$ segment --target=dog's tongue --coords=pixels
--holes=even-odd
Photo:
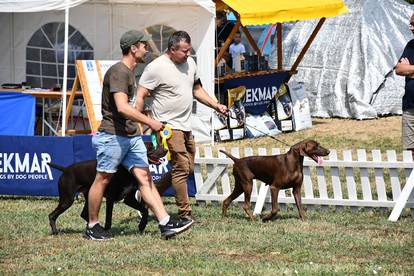
[[[323,160],[320,156],[314,155],[313,154],[312,158],[318,165],[322,165],[323,161]]]
[[[322,165],[323,161],[323,158],[318,156],[318,163],[317,161],[318,165]]]

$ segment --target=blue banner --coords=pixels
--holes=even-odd
[[[58,194],[57,187],[57,181],[61,173],[49,167],[47,163],[52,162],[63,166],[67,166],[73,163],[73,139],[70,137],[50,137],[0,136],[0,194],[7,195],[23,195],[46,196],[54,196]]]
[[[165,157],[161,159],[161,164],[159,165],[150,164],[149,169],[151,173],[153,181],[156,182],[161,179],[162,176],[166,173],[171,170],[171,165],[169,161]],[[196,193],[196,189],[195,182],[194,174],[190,174],[192,175],[189,175],[187,183],[188,183],[187,189],[188,191],[188,195],[192,197],[194,197]],[[171,196],[175,195],[175,191],[171,185],[164,193],[163,196]]]
[[[96,159],[96,152],[93,147],[92,144],[92,136],[90,135],[75,135],[77,136],[72,136],[73,140],[73,150],[74,158],[73,163],[76,163],[85,160],[89,160]]]
[[[96,159],[96,153],[93,148],[90,135],[81,135],[69,137],[52,137],[30,136],[0,136],[0,195],[20,195],[43,196],[58,196],[58,182],[61,172],[48,166],[49,161],[50,162],[66,167],[72,164],[85,160]],[[150,171],[155,182],[163,176],[172,167],[167,160],[163,157],[161,165],[150,165]],[[190,175],[188,182],[188,191],[190,196],[194,196],[196,193],[194,176]],[[174,191],[171,187],[163,195],[174,195]],[[144,140],[149,139],[144,136]]]
[[[235,88],[241,86],[246,86],[246,91],[243,103],[246,113],[257,115],[264,113],[267,109],[267,108],[273,97],[283,82],[288,76],[290,72],[276,72],[278,73],[266,74],[253,76],[239,77],[241,78],[226,79],[224,82],[224,88],[227,93],[227,89]]]
[[[35,110],[36,100],[33,96],[25,94],[18,92],[1,92],[0,95],[0,135],[13,135],[32,136],[34,135],[35,119]]]

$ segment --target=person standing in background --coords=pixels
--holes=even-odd
[[[216,48],[222,46],[225,42],[229,36],[235,24],[227,20],[227,15],[225,11],[218,11],[216,14],[216,31],[217,35]]]
[[[400,59],[395,68],[396,74],[401,76],[405,76],[405,91],[404,95],[402,99],[402,140],[403,148],[411,151],[414,159],[414,39],[411,39],[406,45]],[[414,35],[414,13],[410,19],[409,26],[410,30]]]
[[[232,57],[232,66],[233,70],[236,70],[237,67],[240,67],[235,65],[237,65],[238,57],[239,59],[241,54],[242,55],[246,52],[245,50],[245,46],[240,42],[242,41],[240,32],[237,32],[234,37],[234,42],[230,45],[229,50],[229,52]]]

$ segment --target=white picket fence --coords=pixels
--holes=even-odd
[[[402,160],[397,160],[397,153],[392,150],[387,150],[384,161],[383,156],[379,150],[373,150],[370,155],[372,160],[368,160],[366,150],[361,149],[356,151],[355,160],[351,150],[344,150],[340,160],[337,151],[332,150],[329,156],[324,158],[323,164],[319,165],[305,156],[304,165],[304,180],[302,190],[302,204],[307,205],[332,206],[367,207],[384,207],[389,208],[393,207],[414,167],[411,152],[405,150],[402,154]],[[213,152],[211,147],[205,147],[202,152],[197,148],[194,173],[197,192],[196,201],[222,201],[232,192],[234,180],[232,174],[232,167],[233,161],[220,152]],[[254,214],[260,214],[264,204],[271,201],[268,186],[261,182],[254,180],[251,201],[256,203]],[[272,155],[281,153],[281,149],[273,148],[268,154],[264,148],[259,148],[256,153],[252,148],[244,148],[243,156],[238,148],[231,148],[230,153],[236,157],[256,155]],[[294,203],[294,199],[290,189],[280,191],[278,201],[280,205]],[[409,198],[405,207],[414,208],[414,191]],[[244,201],[243,193],[234,201]]]

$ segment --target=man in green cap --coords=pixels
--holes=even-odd
[[[100,226],[98,218],[104,192],[117,168],[121,164],[131,172],[137,181],[143,199],[159,221],[159,226],[162,238],[168,238],[176,235],[188,229],[192,224],[193,220],[176,221],[167,214],[159,194],[153,183],[148,167],[147,152],[138,126],[138,122],[148,125],[155,131],[159,131],[163,129],[162,123],[144,115],[135,106],[137,87],[135,80],[134,71],[136,64],[144,62],[144,57],[148,52],[146,42],[152,38],[139,31],[131,30],[121,35],[120,44],[123,56],[121,61],[110,67],[104,76],[102,94],[102,121],[97,133],[92,139],[92,143],[97,152],[97,174],[88,194],[89,214],[89,220],[84,235],[87,239],[96,240],[106,240],[112,237],[111,233]],[[140,200],[140,195],[136,195],[137,200]]]

